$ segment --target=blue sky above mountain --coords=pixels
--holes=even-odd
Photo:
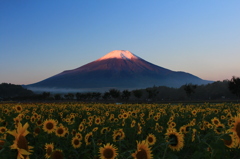
[[[180,1],[176,0],[168,1],[148,1],[136,0],[130,1],[126,0],[106,1],[91,0],[87,1],[65,1],[61,0],[55,1],[29,1],[31,0],[21,1],[14,0],[10,1],[0,1],[0,83],[5,82],[17,84],[28,84],[36,82],[58,73],[66,69],[73,69],[101,57],[107,52],[114,50],[129,50],[146,60],[150,61],[154,64],[176,71],[183,71],[192,73],[203,79],[210,80],[219,80],[230,79],[233,75],[240,76],[239,52],[240,30],[239,11],[240,1],[236,0],[226,1],[213,0],[193,1]]]

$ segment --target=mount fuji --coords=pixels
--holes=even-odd
[[[188,83],[197,84],[204,84],[211,83],[211,81],[204,80],[200,78],[189,73],[184,72],[174,71],[155,65],[135,55],[129,51],[123,50],[115,50],[96,60],[80,67],[75,69],[64,71],[63,72],[41,81],[33,84],[28,85],[24,86],[31,90],[42,89],[65,89],[94,90],[99,90],[103,91],[107,90],[111,88],[121,89],[132,89],[145,88],[154,86],[163,86],[174,87],[176,88]]]

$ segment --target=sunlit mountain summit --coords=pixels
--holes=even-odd
[[[161,86],[176,87],[176,88],[188,83],[196,84],[200,85],[210,83],[211,81],[204,80],[200,78],[189,73],[178,71],[173,71],[153,64],[137,56],[129,51],[125,50],[115,50],[94,61],[82,66],[75,69],[64,71],[63,72],[41,81],[33,84],[27,85],[26,87],[33,90],[45,88],[46,89],[71,89],[96,90],[100,90],[104,91],[111,88],[124,89],[132,89],[145,88],[154,86]]]

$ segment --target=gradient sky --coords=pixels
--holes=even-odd
[[[240,77],[240,0],[234,0],[147,0],[72,0],[70,1],[62,0],[0,0],[0,83],[4,82],[15,84],[28,84],[35,83],[66,70],[74,69],[97,59],[114,50],[128,50],[140,57],[156,65],[175,71],[182,71],[190,73],[203,79],[215,81],[229,79],[233,76]]]

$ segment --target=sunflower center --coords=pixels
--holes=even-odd
[[[96,119],[96,124],[99,124],[100,123],[100,119]]]
[[[74,141],[74,145],[79,145],[79,140],[75,139]]]
[[[237,123],[236,127],[236,131],[239,138],[240,136],[240,123]]]
[[[53,129],[54,126],[53,123],[48,122],[46,125],[46,128],[49,130]]]
[[[61,128],[60,127],[57,131],[58,134],[63,134],[64,130]]]
[[[64,157],[62,152],[58,150],[57,150],[53,152],[51,158],[54,159],[63,159]]]
[[[87,141],[90,142],[91,142],[92,138],[91,134],[90,136],[89,136]]]
[[[37,123],[39,125],[43,122],[40,120],[38,120]]]
[[[116,137],[116,141],[120,140],[121,136],[119,133]]]
[[[102,133],[105,134],[106,133],[106,129],[103,129]]]
[[[6,132],[5,131],[5,128],[2,128],[0,131],[2,133]]]
[[[222,126],[218,126],[216,130],[218,130],[216,131],[220,133],[222,131],[223,127]]]
[[[228,146],[232,144],[232,140],[224,140],[224,144]]]
[[[40,128],[38,127],[34,129],[34,132],[37,134],[41,133],[40,132]]]
[[[218,120],[214,120],[214,124],[218,124]]]
[[[151,143],[153,142],[153,138],[152,137],[148,137],[148,142]]]
[[[178,144],[178,140],[177,136],[176,136],[173,134],[172,134],[169,136],[171,143],[170,145],[172,146],[176,146]]]
[[[112,150],[113,149],[108,149],[110,148],[106,149],[103,151],[103,156],[107,159],[111,159],[112,158],[114,154]]]
[[[136,157],[138,159],[147,159],[147,154],[145,150],[143,149],[139,149],[141,150],[137,152]]]
[[[24,149],[28,151],[28,147],[27,143],[28,143],[26,139],[23,135],[20,135],[18,140],[17,145],[20,149]]]

